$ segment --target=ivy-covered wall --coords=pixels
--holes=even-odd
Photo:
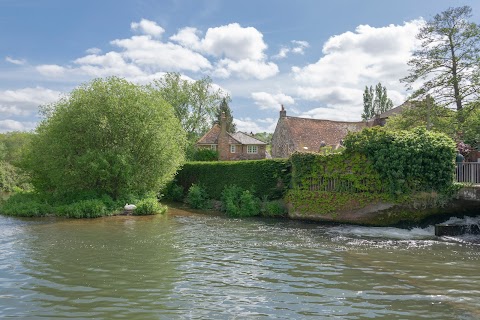
[[[394,203],[406,203],[418,193],[423,192],[439,194],[441,196],[452,191],[453,183],[455,148],[454,142],[444,134],[418,129],[411,131],[388,132],[378,126],[348,135],[345,140],[345,150],[339,154],[323,155],[307,153],[296,153],[291,156],[292,170],[292,188],[288,191],[287,198],[297,215],[304,213],[323,215],[327,214],[334,215],[339,212],[360,209],[368,205],[386,201]]]
[[[287,202],[291,204],[294,210],[299,213],[332,214],[336,212],[356,208],[361,208],[373,202],[384,200],[389,197],[385,190],[385,186],[380,176],[366,156],[358,153],[343,152],[335,154],[325,155],[306,153],[296,153],[291,156],[292,170],[292,186],[287,195]]]
[[[254,192],[255,196],[262,198],[266,196],[269,200],[282,198],[290,182],[290,162],[285,159],[265,159],[267,160],[235,161],[203,162],[187,162],[177,174],[175,183],[180,184],[186,191],[193,184],[202,185],[207,191],[209,196],[214,199],[220,199],[223,190],[225,186],[236,185],[245,190],[250,190]]]

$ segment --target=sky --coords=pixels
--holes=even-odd
[[[470,5],[473,10],[472,22],[480,23],[480,1],[414,0],[391,1],[381,0],[338,0],[332,1],[310,0],[245,0],[239,1],[201,0],[0,0],[0,132],[33,130],[41,119],[38,113],[38,106],[55,102],[79,85],[97,77],[119,76],[139,84],[147,84],[168,72],[179,72],[187,78],[195,80],[208,76],[214,83],[232,97],[230,105],[238,130],[249,132],[274,132],[282,103],[290,116],[346,121],[360,121],[363,108],[363,92],[366,87],[382,82],[396,107],[406,100],[410,93],[399,80],[408,74],[407,63],[418,43],[415,37],[420,27],[435,15],[451,7]]]

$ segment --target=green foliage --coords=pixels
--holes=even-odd
[[[161,191],[162,197],[164,199],[179,202],[183,201],[184,197],[184,188],[181,186],[177,184],[176,180],[172,180],[172,181],[168,183],[166,187]]]
[[[461,137],[464,142],[470,145],[480,151],[480,101],[473,105],[469,109],[471,110],[466,110],[464,119],[465,120],[461,127],[460,131],[463,133]]]
[[[92,191],[98,195],[106,194],[117,200],[128,194],[142,195],[152,191],[157,191],[172,178],[184,158],[185,135],[170,105],[166,103],[158,92],[149,87],[138,86],[116,77],[105,79],[96,79],[72,91],[69,96],[49,106],[42,108],[46,118],[40,123],[22,166],[31,174],[33,186],[40,192],[58,194]]]
[[[418,127],[422,127],[431,130],[444,133],[453,138],[457,133],[457,118],[455,112],[445,107],[440,106],[433,101],[433,99],[427,98],[421,101],[412,101],[405,105],[402,112],[393,116],[388,119],[385,127],[386,129],[395,131],[402,130],[410,130]]]
[[[12,216],[31,217],[42,217],[52,213],[53,211],[52,206],[38,195],[33,193],[17,193],[12,195],[6,200],[0,203],[0,214]]]
[[[209,149],[207,148],[199,148],[201,149],[196,149],[195,152],[192,157],[191,161],[218,161],[218,155],[219,157],[218,151]]]
[[[366,86],[363,96],[364,110],[362,115],[362,119],[366,121],[371,119],[380,114],[390,110],[393,106],[392,100],[388,98],[387,93],[386,87],[381,85],[381,83],[378,83],[375,88],[375,93],[372,86]]]
[[[389,195],[384,193],[356,192],[346,192],[340,191],[336,192],[326,191],[312,191],[305,188],[296,188],[289,190],[286,199],[292,206],[294,210],[300,213],[313,213],[321,215],[334,215],[338,212],[355,209],[359,209],[376,202],[390,200]]]
[[[410,75],[400,80],[410,85],[423,79],[423,85],[413,93],[413,97],[423,97],[430,93],[438,103],[445,106],[455,104],[458,112],[469,102],[478,99],[479,83],[475,77],[479,74],[480,68],[480,26],[470,21],[472,8],[468,6],[450,8],[435,16],[422,27],[417,37],[421,42],[421,46],[413,52],[413,58],[407,63],[410,67]],[[464,122],[460,116],[460,122]]]
[[[0,134],[0,191],[11,192],[15,189],[29,190],[31,187],[29,183],[29,177],[18,166],[23,154],[31,140],[33,134],[24,132],[10,132],[8,133]]]
[[[292,185],[293,189],[298,188],[306,190],[336,192],[362,192],[379,193],[383,192],[384,186],[380,175],[374,168],[371,162],[367,160],[366,156],[359,153],[348,153],[344,152],[340,153],[323,155],[310,153],[293,153],[290,159],[292,166]]]
[[[269,159],[265,160],[239,161],[203,162],[187,162],[178,173],[176,178],[180,185],[187,189],[193,184],[200,184],[204,186],[210,196],[214,199],[220,199],[223,189],[233,182],[244,190],[255,190],[255,196],[261,198],[266,195],[269,199],[277,199],[281,198],[288,187],[290,180],[290,164],[288,160],[282,159]]]
[[[283,202],[279,200],[276,200],[272,201],[264,201],[262,202],[261,211],[261,215],[265,217],[281,217],[286,215],[287,211],[285,206]]]
[[[228,186],[223,190],[221,200],[223,209],[228,216],[235,217],[247,217],[256,216],[260,214],[260,200],[256,197],[248,190],[243,190],[242,188],[235,185],[230,185],[232,186]]]
[[[140,200],[136,205],[137,208],[133,211],[132,215],[144,215],[161,214],[165,213],[167,209],[166,206],[162,206],[158,201],[156,197],[151,197]]]
[[[374,127],[357,133],[350,133],[345,140],[345,145],[349,153],[359,153],[365,155],[372,164],[374,169],[380,174],[391,195],[407,194],[416,191],[441,191],[451,186],[453,182],[455,151],[455,143],[445,134],[434,132],[419,128],[409,131],[390,132],[378,127]]]
[[[83,200],[64,205],[59,206],[54,208],[55,214],[59,216],[63,216],[69,218],[78,218],[76,219],[85,218],[95,218],[103,216],[108,215],[108,208],[102,200],[98,199],[92,199],[88,200]]]
[[[210,200],[208,194],[203,186],[195,184],[192,184],[188,190],[186,201],[192,209],[208,209],[210,206]]]
[[[28,176],[24,174],[22,170],[8,162],[4,161],[0,161],[0,191],[7,192],[11,192],[17,189],[27,190],[32,189],[28,182],[29,181]]]
[[[173,108],[175,115],[180,122],[187,135],[189,142],[193,144],[203,134],[210,129],[211,124],[211,119],[215,119],[215,113],[224,98],[228,101],[230,98],[226,93],[219,89],[215,90],[213,87],[211,78],[207,77],[194,81],[183,79],[179,73],[167,73],[160,79],[154,81],[154,88]]]
[[[236,131],[236,126],[233,120],[232,112],[228,104],[231,100],[229,96],[223,98],[221,103],[217,109],[215,113],[215,117],[216,119],[215,123],[219,124],[221,123],[221,119],[222,113],[225,113],[226,119],[226,131],[230,133],[235,133]]]

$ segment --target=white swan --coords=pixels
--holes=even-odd
[[[136,205],[130,204],[127,203],[124,207],[125,210],[134,210],[138,207],[134,206]]]

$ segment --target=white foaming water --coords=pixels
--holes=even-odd
[[[330,228],[330,232],[337,234],[348,236],[348,237],[353,236],[361,237],[376,238],[408,240],[412,240],[429,239],[434,237],[434,226],[429,226],[425,228],[421,228],[405,229],[389,227],[374,227],[352,226],[340,226],[336,227]]]
[[[446,221],[441,224],[459,224],[472,225],[476,225],[474,224],[480,225],[480,216],[474,217],[465,216],[462,218],[453,217]]]

